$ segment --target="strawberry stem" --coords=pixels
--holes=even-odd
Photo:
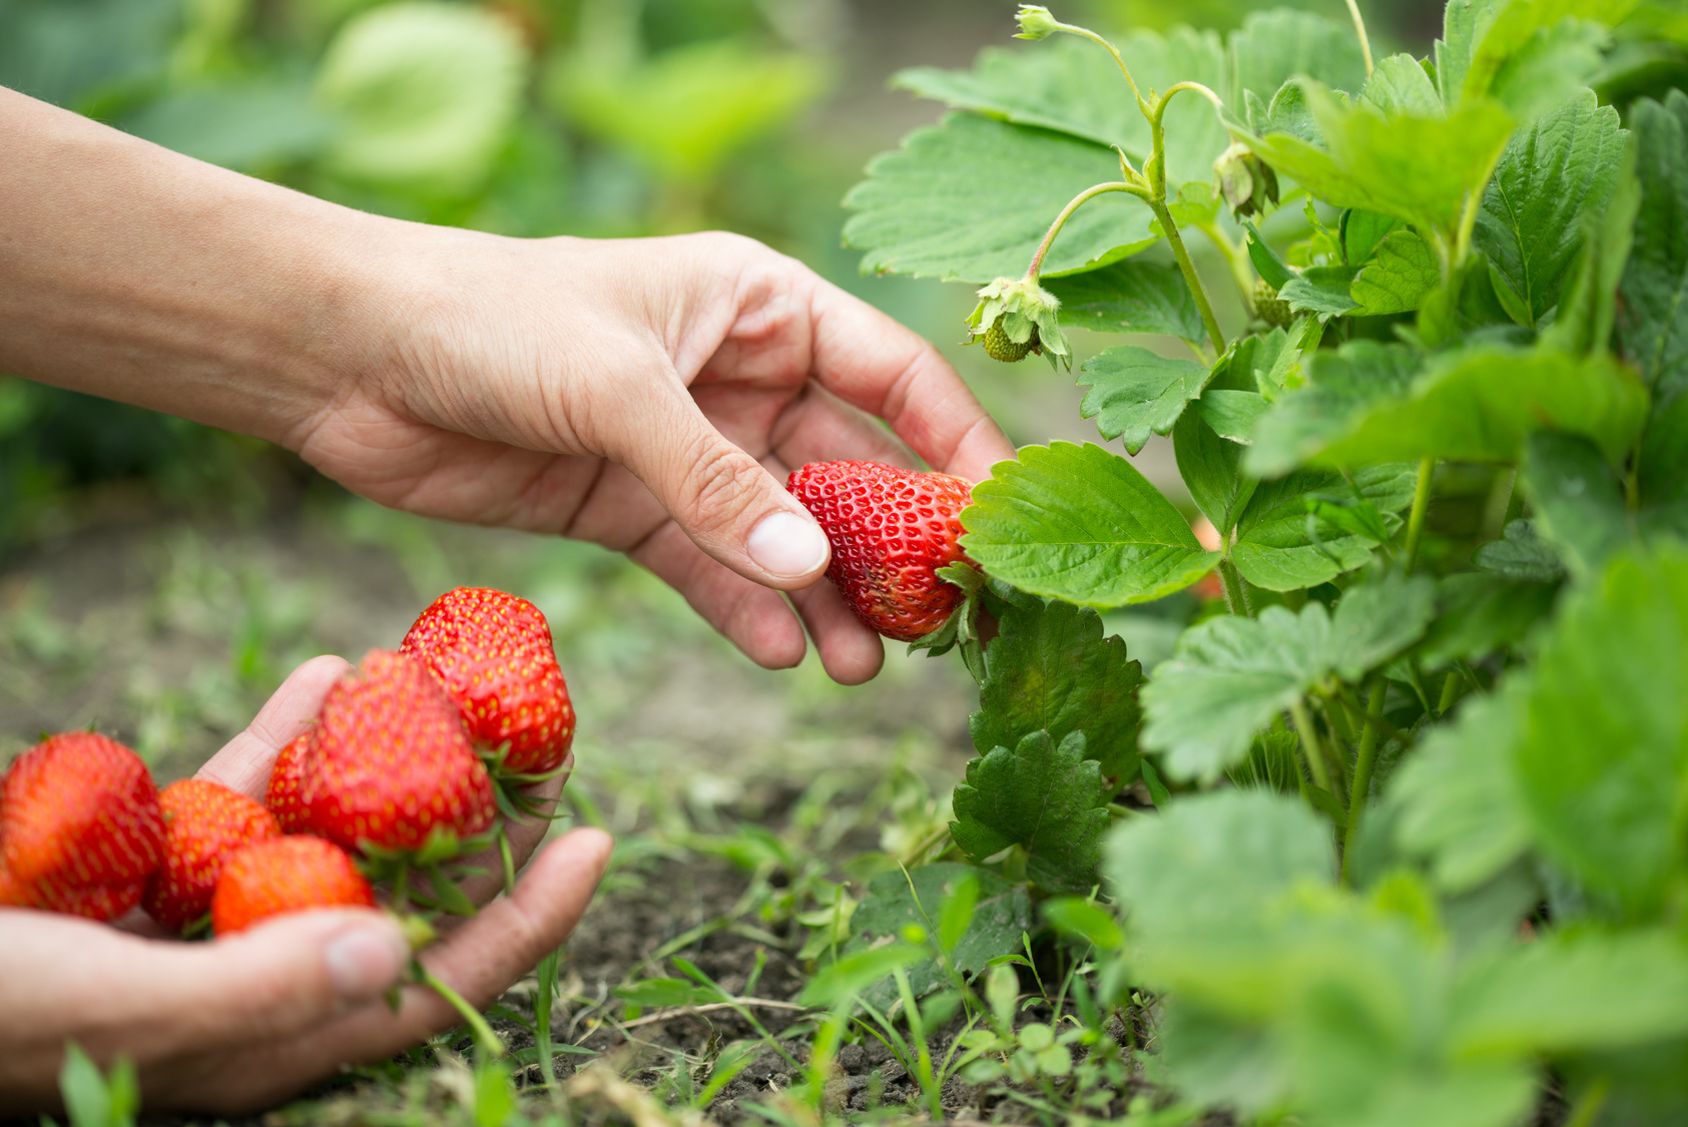
[[[418,982],[432,990],[455,1010],[474,1036],[479,1047],[493,1058],[501,1057],[507,1048],[482,1015],[456,991],[430,971],[418,960],[413,963],[413,971]]]
[[[515,889],[516,879],[515,866],[510,841],[504,825],[501,823],[497,832],[497,842],[502,868],[505,895],[513,895]]]

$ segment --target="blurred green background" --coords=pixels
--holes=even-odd
[[[1018,442],[1094,434],[1077,416],[1078,390],[1040,365],[998,366],[957,345],[971,297],[965,288],[858,276],[855,254],[840,247],[841,198],[868,158],[938,111],[886,86],[905,65],[966,66],[982,45],[1009,43],[1015,4],[991,0],[506,0],[373,3],[368,0],[0,0],[0,82],[183,152],[372,212],[520,235],[626,236],[721,227],[749,233],[793,254],[939,342]],[[966,685],[944,664],[894,655],[872,708],[828,684],[812,660],[797,674],[764,674],[729,652],[667,590],[621,560],[578,544],[421,522],[347,496],[281,450],[197,425],[0,376],[0,758],[47,731],[93,724],[136,743],[168,776],[186,771],[240,727],[295,662],[325,649],[350,656],[396,641],[416,610],[446,586],[478,582],[507,586],[534,598],[553,619],[565,668],[581,704],[583,737],[731,761],[789,758],[792,744],[814,743],[825,760],[849,743],[871,762],[889,739],[907,738],[958,757],[965,749]],[[1232,27],[1254,6],[1225,0],[1088,0],[1061,11],[1109,27],[1180,22]],[[1375,37],[1428,41],[1435,6],[1367,4]],[[1134,648],[1153,660],[1152,630]]]

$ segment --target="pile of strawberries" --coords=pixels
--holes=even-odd
[[[211,781],[187,779],[157,790],[144,763],[126,746],[95,732],[54,734],[20,756],[0,779],[0,907],[28,908],[112,921],[139,907],[171,932],[235,933],[271,916],[316,907],[374,905],[374,881],[387,888],[390,907],[397,911],[458,909],[464,899],[441,866],[497,846],[513,879],[501,812],[533,811],[525,789],[564,770],[574,733],[574,714],[546,620],[531,602],[488,588],[457,588],[424,609],[396,651],[375,650],[330,689],[314,725],[280,752],[263,803]]]

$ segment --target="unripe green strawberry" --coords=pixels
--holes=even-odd
[[[999,361],[1012,363],[1022,360],[1037,348],[1038,340],[1037,329],[1033,328],[1031,335],[1026,342],[1015,342],[1007,335],[1002,323],[1002,318],[998,318],[988,328],[982,339],[984,350],[988,356]]]
[[[1253,290],[1253,303],[1257,316],[1270,327],[1287,327],[1294,321],[1294,313],[1288,303],[1278,296],[1278,290],[1263,279],[1257,279]]]
[[[219,936],[237,933],[276,916],[315,909],[335,907],[373,907],[375,902],[371,885],[344,850],[322,838],[300,835],[268,839],[242,848],[228,859],[217,881],[211,903],[213,933]]]
[[[328,691],[304,764],[301,790],[306,830],[351,850],[365,843],[389,851],[416,851],[433,836],[467,838],[489,829],[496,815],[491,780],[472,743],[456,705],[420,661],[403,653],[375,650]]]
[[[790,475],[787,488],[811,511],[830,541],[833,556],[827,574],[856,615],[871,628],[890,638],[912,642],[939,628],[963,597],[960,591],[936,575],[936,569],[967,559],[957,541],[962,531],[958,514],[970,503],[971,485],[962,479],[947,474],[914,472],[877,462],[839,461],[805,465]]]
[[[110,920],[133,909],[146,882],[162,860],[164,832],[157,791],[144,763],[127,747],[95,732],[75,732],[51,736],[18,758],[0,782],[0,854],[11,877],[33,907]]]
[[[218,783],[199,779],[189,779],[170,784],[158,795],[166,832],[164,863],[148,882],[142,904],[149,916],[168,929],[179,932],[207,914],[219,875],[228,857],[248,844],[281,835],[276,818],[259,802]]]
[[[461,587],[444,593],[422,612],[403,639],[400,650],[417,658],[437,677],[460,710],[472,736],[489,749],[506,748],[500,770],[515,774],[539,774],[558,768],[572,746],[576,717],[557,658],[548,622],[535,605],[517,596],[491,588]]]

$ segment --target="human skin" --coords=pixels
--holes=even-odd
[[[379,911],[319,911],[278,918],[232,937],[192,944],[162,938],[143,916],[117,927],[29,911],[0,911],[0,1116],[55,1107],[64,1044],[74,1041],[100,1063],[124,1056],[136,1063],[146,1107],[232,1114],[262,1108],[346,1064],[379,1060],[459,1022],[455,1011],[423,986],[402,984],[399,1008],[390,1009],[384,995],[404,978],[410,952],[397,926]],[[527,865],[512,895],[495,898],[499,883],[487,876],[464,886],[484,909],[422,953],[427,967],[477,1006],[486,1006],[565,940],[583,913],[608,861],[611,839],[596,829],[575,829],[535,852],[548,828],[543,821],[522,818],[509,826],[515,860]],[[350,667],[341,658],[323,657],[304,664],[281,686],[250,725],[197,773],[260,799],[279,748],[311,724],[330,685]],[[553,800],[564,782],[559,777],[535,795]]]
[[[884,660],[881,644],[820,579],[829,558],[824,535],[782,486],[788,470],[809,461],[852,458],[930,465],[975,480],[1013,450],[949,365],[921,338],[787,258],[749,239],[716,233],[643,240],[513,239],[373,217],[185,158],[3,88],[0,92],[0,371],[172,413],[281,444],[360,495],[424,515],[587,539],[623,552],[663,578],[752,659],[771,668],[797,664],[810,636],[828,673],[846,684],[869,679]],[[401,972],[398,933],[376,913],[307,913],[206,945],[180,945],[66,918],[0,909],[0,1114],[52,1106],[64,1041],[74,1040],[104,1063],[121,1053],[138,1062],[147,1105],[227,1113],[266,1105],[351,1060],[379,1059],[455,1021],[439,999],[409,986],[397,1016],[377,1000]],[[565,938],[583,911],[609,854],[604,835],[576,830],[537,854],[517,888],[428,952],[428,965],[476,1004],[488,1001]],[[310,718],[343,662],[307,664],[204,772],[257,795],[277,749]],[[524,855],[538,842],[532,826],[519,837]]]
[[[805,625],[829,673],[847,684],[871,678],[883,660],[882,644],[820,579],[829,560],[824,534],[782,486],[788,470],[809,461],[856,457],[911,464],[911,450],[938,469],[976,480],[1013,450],[954,371],[928,342],[794,262],[749,239],[718,233],[641,240],[516,239],[377,218],[191,160],[13,92],[0,90],[0,348],[0,369],[276,441],[360,495],[423,515],[588,539],[625,553],[683,592],[694,608],[761,665],[784,668],[802,660]]]

